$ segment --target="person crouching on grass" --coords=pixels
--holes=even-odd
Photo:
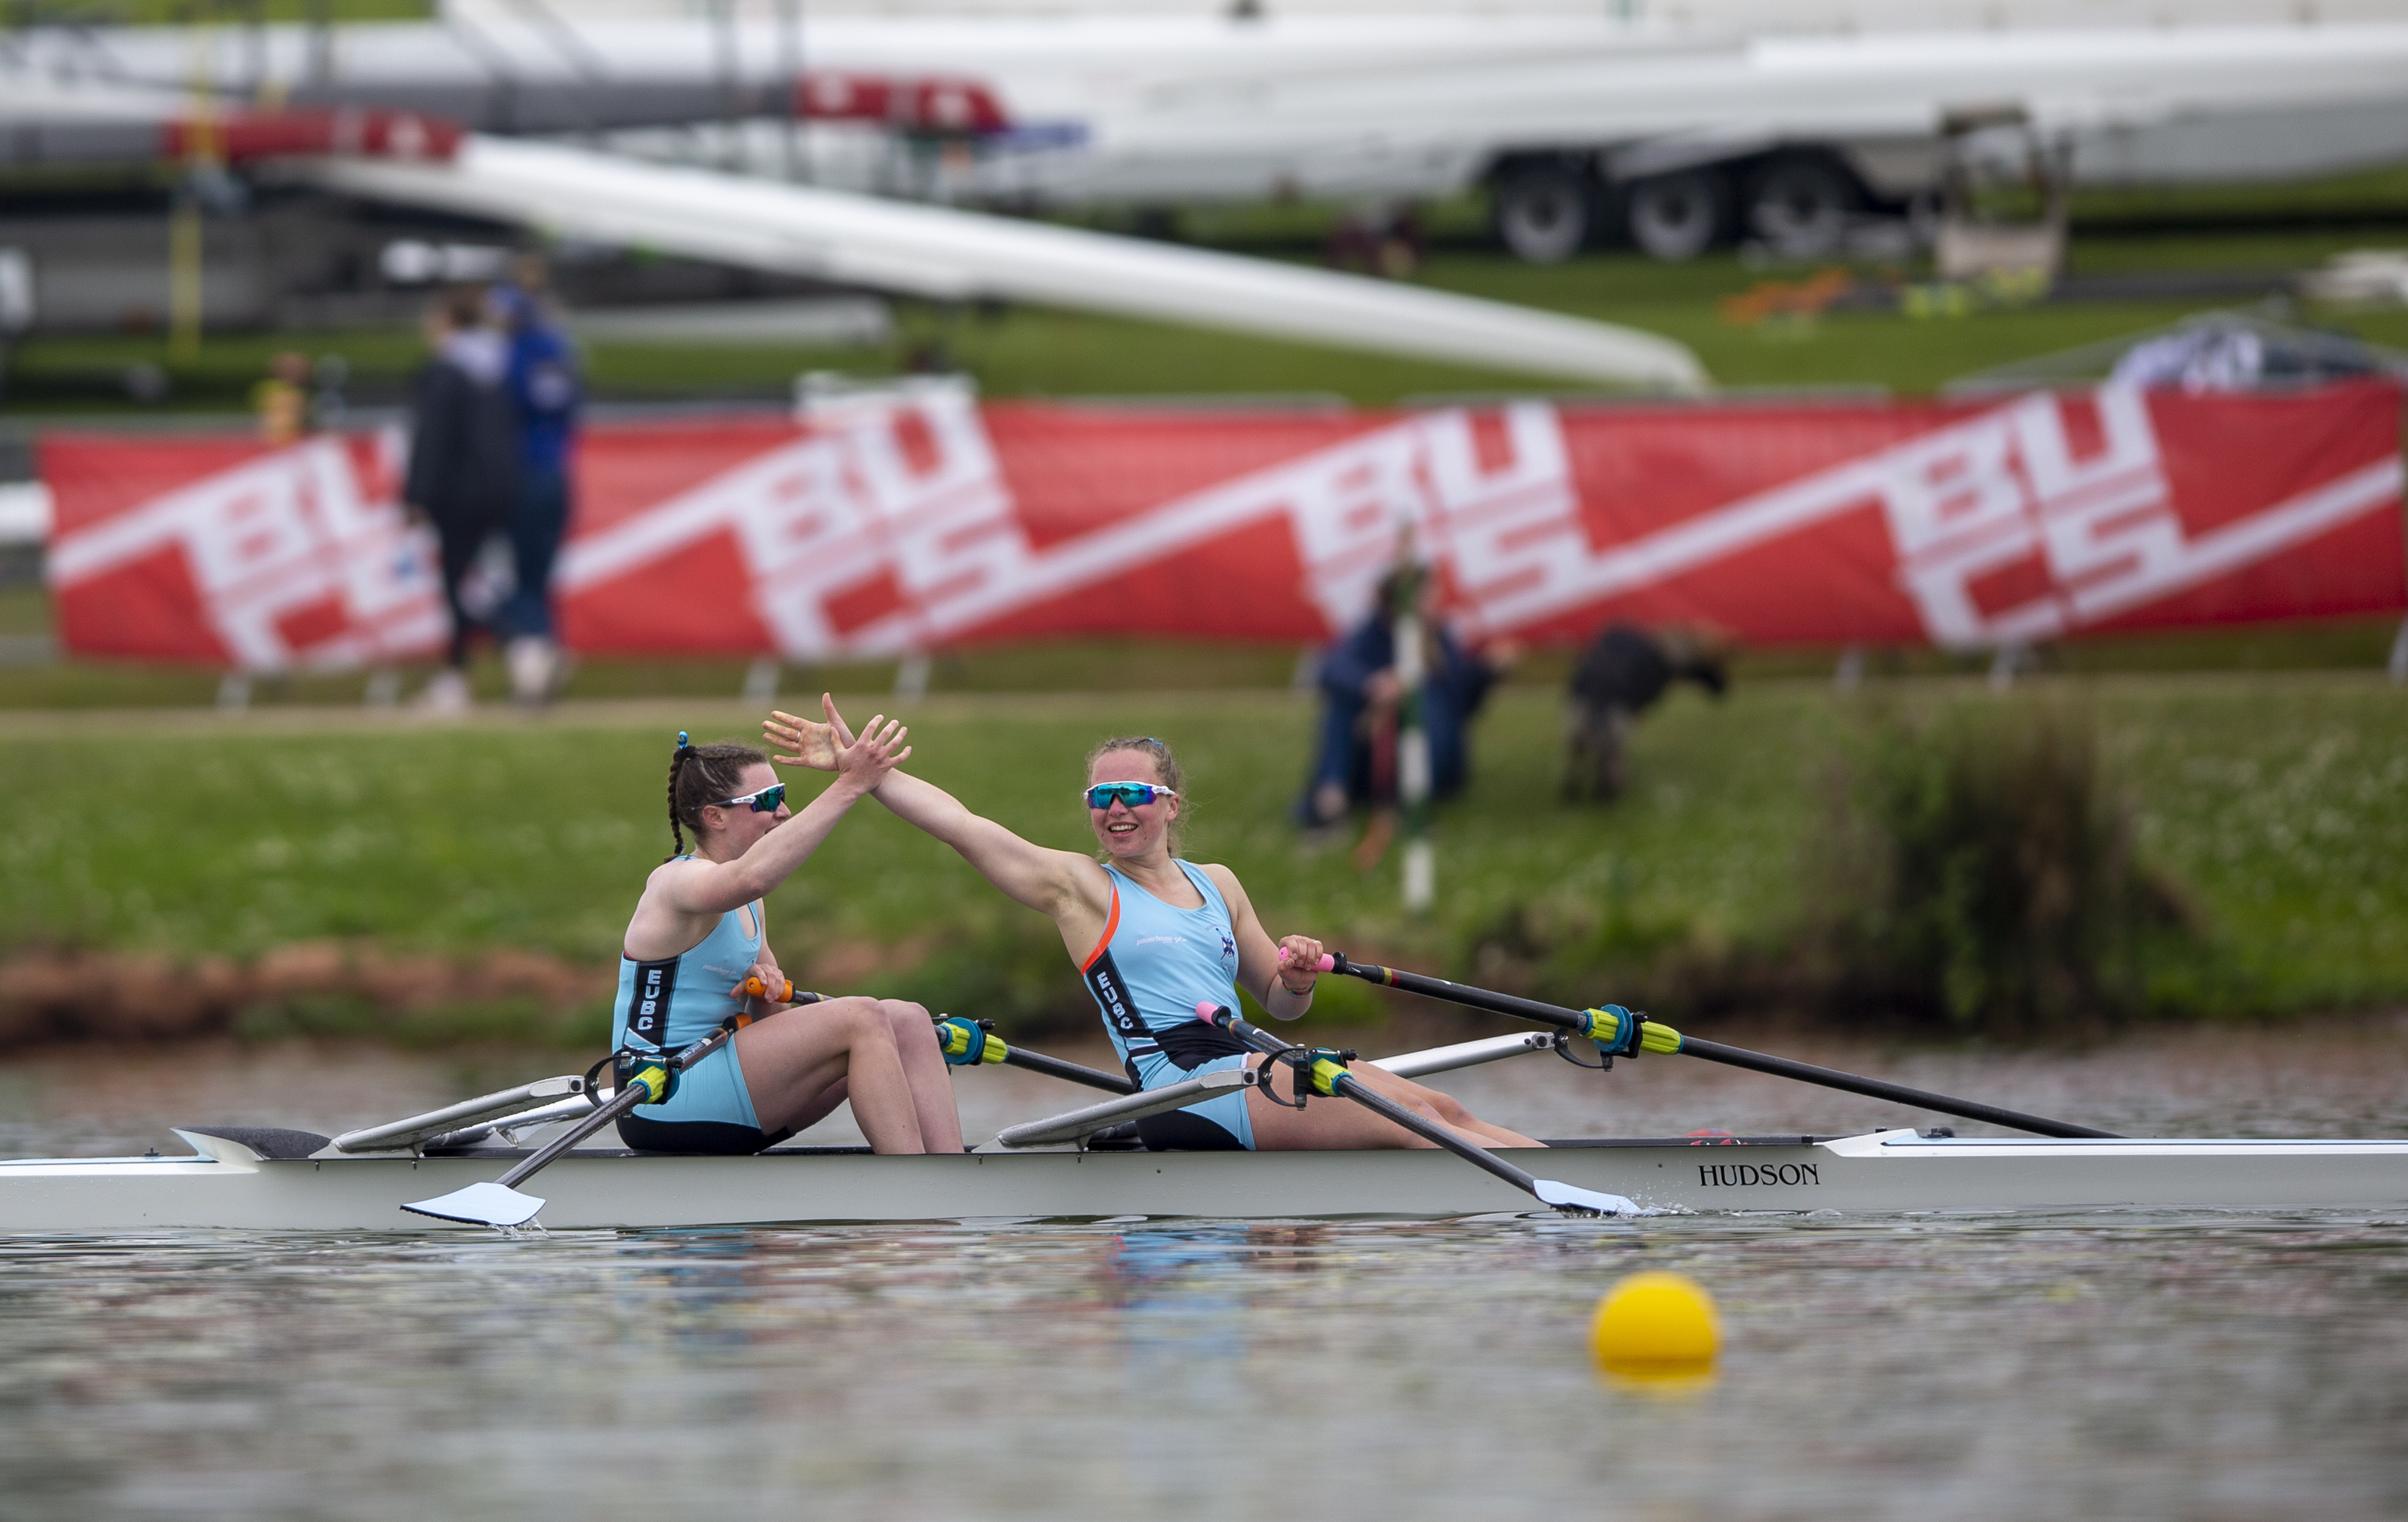
[[[854,996],[801,1006],[745,996],[744,984],[756,976],[772,994],[792,991],[765,939],[762,900],[805,862],[856,802],[893,777],[893,768],[910,754],[900,725],[877,720],[829,757],[836,780],[797,814],[785,805],[785,786],[760,751],[736,744],[690,745],[681,733],[666,789],[675,853],[652,872],[625,933],[612,1034],[614,1051],[677,1052],[742,1012],[754,1016],[725,1044],[684,1073],[666,1104],[639,1106],[617,1124],[624,1143],[642,1151],[746,1155],[775,1144],[820,1120],[849,1097],[861,1131],[878,1154],[961,1152],[963,1139],[946,1065],[926,1009],[915,1003]]]
[[[1152,1090],[1206,1072],[1259,1065],[1264,1058],[1229,1033],[1197,1018],[1198,1004],[1236,1009],[1238,985],[1245,986],[1274,1019],[1294,1020],[1309,1010],[1322,944],[1301,934],[1272,943],[1234,873],[1225,866],[1190,864],[1174,855],[1183,782],[1169,746],[1150,737],[1108,739],[1090,754],[1080,795],[1102,857],[1039,847],[970,811],[942,789],[896,769],[875,789],[882,805],[956,850],[1008,897],[1053,918],[1104,1014],[1107,1031],[1133,1082]],[[1149,1150],[1357,1149],[1432,1145],[1358,1104],[1330,1102],[1298,1110],[1250,1087],[1136,1122]],[[1543,1143],[1475,1118],[1454,1098],[1363,1063],[1350,1070],[1367,1086],[1484,1147],[1537,1147]],[[763,727],[781,762],[834,769],[858,743],[824,694],[824,724],[776,711]]]

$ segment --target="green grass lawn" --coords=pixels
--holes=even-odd
[[[659,791],[672,725],[742,735],[742,715],[715,698],[638,719],[617,710],[448,728],[297,718],[255,727],[21,717],[0,731],[0,920],[10,940],[246,956],[297,940],[358,936],[404,952],[533,947],[607,968],[644,876],[669,847]],[[1541,983],[1558,997],[1644,996],[1662,956],[1779,958],[1798,906],[1799,854],[1813,838],[1830,764],[1854,707],[1818,682],[1760,682],[1719,704],[1676,696],[1640,734],[1630,794],[1607,809],[1558,803],[1558,717],[1552,694],[1509,690],[1481,730],[1475,784],[1440,814],[1440,911],[1418,923],[1400,912],[1394,864],[1360,874],[1343,848],[1302,843],[1282,818],[1304,766],[1310,711],[1275,693],[932,698],[912,711],[917,769],[1035,840],[1082,847],[1083,819],[1070,798],[1084,748],[1106,732],[1160,732],[1182,748],[1196,805],[1189,855],[1235,867],[1275,932],[1309,929],[1342,946],[1474,975],[1542,936]],[[2185,884],[2207,935],[2180,998],[2198,1013],[2288,1012],[2408,998],[2408,702],[2372,677],[2225,675],[2028,682],[2009,702],[2067,697],[2094,709],[2112,765],[2135,798],[2147,858]],[[1082,996],[1049,926],[1000,899],[946,849],[866,804],[770,905],[773,941],[793,968],[869,942],[888,949],[876,987],[1020,1018],[1083,1014]],[[1908,705],[1988,699],[1971,683],[1914,679],[1866,689]],[[1354,984],[1329,999],[1335,1013],[1361,1012],[1374,996]]]

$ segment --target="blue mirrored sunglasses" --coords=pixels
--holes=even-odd
[[[780,783],[753,793],[717,801],[719,806],[729,807],[740,804],[748,805],[752,812],[773,812],[784,803],[788,784]]]
[[[1109,810],[1115,801],[1132,809],[1152,803],[1158,797],[1176,797],[1176,790],[1155,784],[1133,783],[1111,783],[1093,785],[1084,790],[1083,797],[1087,807],[1093,810]]]

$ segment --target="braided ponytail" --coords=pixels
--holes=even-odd
[[[678,809],[678,786],[683,768],[695,750],[691,744],[689,733],[681,730],[678,734],[678,742],[668,772],[667,797],[669,819],[672,827],[673,850],[669,856],[664,858],[665,862],[673,860],[685,853]]]
[[[693,828],[699,847],[702,832],[701,810],[718,799],[735,794],[746,768],[767,762],[767,756],[749,746],[726,742],[694,747],[686,731],[681,731],[668,773],[666,794],[674,849],[665,862],[687,854],[682,829]]]

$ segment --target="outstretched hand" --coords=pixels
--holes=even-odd
[[[905,742],[909,730],[897,721],[887,720],[880,713],[866,724],[857,738],[845,729],[839,720],[830,725],[843,743],[836,753],[835,767],[841,782],[854,783],[864,793],[875,791],[887,774],[911,754],[911,748]],[[833,703],[827,702],[827,711],[834,716]]]
[[[838,756],[840,748],[853,742],[855,738],[843,724],[829,695],[824,693],[822,702],[828,722],[812,721],[777,710],[763,724],[763,736],[774,752],[775,763],[827,771],[838,770]]]

